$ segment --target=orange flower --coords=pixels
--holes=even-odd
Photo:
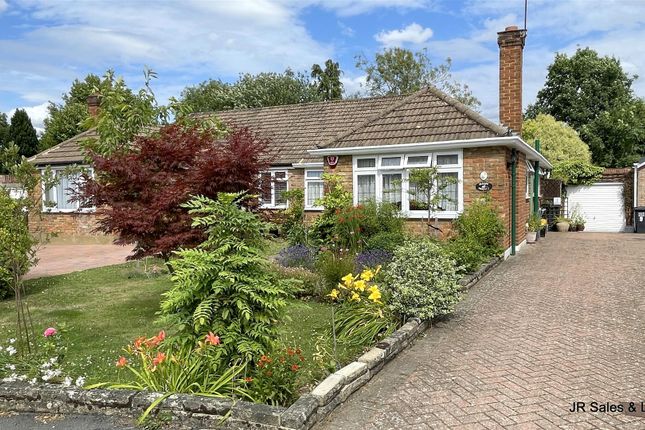
[[[290,348],[287,348],[287,355],[292,356],[295,354],[295,351]]]
[[[157,340],[160,342],[164,341],[166,337],[166,334],[164,330],[161,330],[157,336]]]
[[[134,342],[134,346],[137,350],[140,349],[141,349],[142,344],[146,341],[145,337],[138,337]]]
[[[295,364],[294,363],[291,367],[291,369],[293,372],[297,372],[299,369],[299,365]]]
[[[206,343],[212,345],[219,345],[221,342],[219,336],[216,336],[213,332],[209,332],[206,336]]]
[[[248,377],[244,378],[244,381],[248,383],[252,382],[253,380],[253,378],[251,377]]]
[[[157,354],[157,355],[153,360],[153,366],[155,366],[155,367],[162,363],[166,358],[166,355],[163,353],[159,351]]]
[[[121,368],[125,367],[127,365],[128,361],[124,356],[120,356],[116,364],[116,367]]]

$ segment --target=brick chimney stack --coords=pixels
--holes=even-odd
[[[91,117],[96,117],[98,114],[100,106],[100,99],[99,95],[93,94],[87,97],[87,103],[89,112]]]
[[[521,30],[516,26],[509,26],[503,31],[498,33],[498,41],[500,58],[499,75],[499,120],[504,125],[511,128],[515,133],[520,134],[522,126],[522,83],[523,49],[525,44],[526,30]]]

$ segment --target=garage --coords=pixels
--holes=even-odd
[[[570,215],[578,208],[578,210],[586,220],[585,231],[598,232],[620,232],[625,231],[626,225],[623,190],[624,183],[604,183],[600,182],[589,186],[571,186],[567,187],[568,211]]]

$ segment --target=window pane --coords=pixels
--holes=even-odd
[[[360,168],[372,168],[376,166],[376,160],[373,158],[369,159],[358,159],[357,162],[357,167]]]
[[[428,156],[409,156],[407,161],[408,165],[427,165],[428,161]]]
[[[287,200],[284,194],[287,190],[287,182],[282,180],[283,181],[277,180],[279,181],[274,181],[275,193],[275,205],[278,206],[287,204]]]
[[[70,201],[74,194],[75,184],[77,179],[75,175],[70,176],[66,176],[61,174],[59,177],[59,182],[56,188],[57,196],[57,209],[76,209],[76,202],[72,202]]]
[[[270,205],[272,203],[271,194],[272,183],[271,178],[271,173],[267,172],[261,173],[260,189],[261,187],[261,203],[266,205]]]
[[[282,180],[286,179],[286,172],[281,171],[279,172],[274,172],[274,176],[276,180]]]
[[[458,155],[454,154],[455,155],[437,155],[437,165],[454,165],[458,164]]]
[[[400,166],[401,162],[401,157],[383,157],[381,160],[381,166],[384,167],[389,167],[396,166],[396,167]]]
[[[322,178],[323,171],[317,171],[310,170],[306,171],[306,178],[309,179],[318,179]]]
[[[307,183],[307,187],[306,206],[310,207],[315,206],[316,200],[323,197],[323,181],[312,181]]]
[[[427,191],[419,189],[416,183],[410,181],[409,188],[409,202],[410,210],[428,210],[428,204]]]
[[[357,180],[358,194],[357,199],[359,203],[364,203],[371,200],[375,200],[375,175],[358,175]]]
[[[383,201],[395,204],[399,209],[401,208],[402,194],[401,184],[402,174],[382,174],[383,184]]]
[[[448,211],[458,211],[458,173],[439,173],[439,188],[444,190],[440,193],[447,198],[442,199],[439,205],[439,210]]]

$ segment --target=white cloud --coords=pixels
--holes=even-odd
[[[41,134],[44,130],[44,120],[48,115],[47,107],[48,103],[46,102],[41,104],[33,106],[27,106],[18,108],[25,110],[31,120],[32,124],[38,133]],[[7,112],[7,116],[9,121],[17,109],[12,109],[11,111]]]
[[[366,75],[354,76],[348,76],[344,75],[341,79],[345,95],[350,96],[358,94],[364,94],[365,90],[366,79]]]
[[[8,8],[8,4],[7,4],[6,0],[0,0],[0,13],[4,11]]]
[[[407,43],[419,45],[425,43],[432,37],[433,33],[432,29],[423,27],[415,22],[402,29],[387,31],[382,31],[375,35],[374,37],[378,42],[387,47],[400,46]]]
[[[372,11],[379,8],[410,9],[428,9],[434,6],[434,0],[290,0],[293,6],[301,6],[305,5],[310,6],[315,5],[335,12],[341,16],[353,16]]]

